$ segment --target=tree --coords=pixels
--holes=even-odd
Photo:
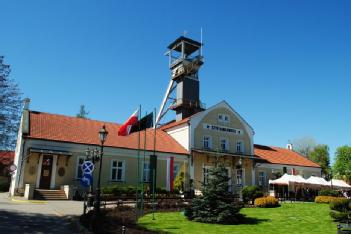
[[[336,158],[336,160],[333,169],[335,179],[336,178],[345,179],[343,180],[351,181],[351,146],[349,146],[345,145],[345,146],[338,147],[335,154]]]
[[[293,142],[293,147],[294,151],[295,151],[303,155],[304,156],[309,158],[309,154],[312,152],[316,145],[316,144],[315,140],[311,137],[302,137],[304,138],[295,139]]]
[[[81,118],[87,119],[88,117],[89,112],[85,110],[85,105],[81,105],[80,108],[79,112],[76,116],[76,117]]]
[[[0,55],[0,150],[12,150],[15,148],[18,129],[20,123],[22,102],[21,95],[18,85],[11,79],[9,79],[10,70],[10,66],[3,63],[4,57]]]
[[[209,175],[208,176],[207,183],[203,183],[201,191],[203,195],[195,198],[194,198],[190,206],[185,209],[185,214],[189,220],[193,220],[198,222],[211,223],[232,224],[239,223],[239,221],[242,216],[239,212],[242,206],[238,203],[235,203],[228,189],[229,188],[228,184],[229,178],[228,178],[226,169],[221,165],[208,170]]]
[[[312,152],[310,152],[309,157],[311,160],[320,165],[322,169],[322,173],[325,175],[328,175],[330,171],[330,165],[329,152],[329,148],[327,145],[323,144],[316,145]]]

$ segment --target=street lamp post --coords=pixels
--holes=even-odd
[[[95,211],[98,215],[100,212],[100,205],[101,201],[100,196],[101,192],[100,185],[101,178],[102,162],[104,152],[103,151],[104,143],[108,134],[105,125],[100,129],[99,134],[99,136],[101,144],[100,158],[100,162],[98,179],[96,191],[96,195],[95,206]]]

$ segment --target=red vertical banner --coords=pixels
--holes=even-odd
[[[295,168],[292,168],[291,173],[292,175],[296,175],[296,173]]]
[[[170,167],[169,165],[170,175],[169,173],[170,179],[169,177],[170,181],[170,189],[171,193],[173,191],[174,183],[174,157],[170,157]]]

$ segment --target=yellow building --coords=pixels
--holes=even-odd
[[[239,192],[243,186],[255,184],[255,160],[260,159],[254,155],[253,140],[254,132],[251,126],[226,102],[223,101],[205,110],[197,113],[180,121],[176,121],[160,127],[181,144],[184,148],[188,150],[191,158],[189,166],[189,172],[192,183],[196,193],[199,192],[202,183],[206,181],[207,173],[208,168],[212,167],[217,163],[222,163],[227,169],[230,180],[230,189],[234,192]]]
[[[79,184],[83,173],[81,168],[86,158],[86,150],[91,149],[100,150],[99,129],[104,125],[109,133],[104,144],[104,153],[102,163],[101,186],[118,185],[136,185],[140,182],[148,185],[151,179],[150,162],[150,155],[157,155],[156,180],[156,186],[170,190],[172,180],[179,169],[189,161],[189,153],[182,146],[164,131],[156,129],[156,138],[152,129],[140,132],[140,138],[138,133],[134,133],[128,136],[118,136],[119,124],[59,115],[33,111],[26,109],[23,112],[14,161],[18,168],[13,176],[10,190],[11,196],[17,193],[32,197],[35,189],[56,190],[66,191],[66,196],[70,197],[77,191],[86,189]],[[96,168],[93,173],[94,188],[96,185],[98,171]],[[100,162],[96,162],[97,168]],[[154,150],[154,139],[156,140]],[[141,181],[138,181],[139,176]]]

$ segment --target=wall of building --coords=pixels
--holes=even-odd
[[[207,114],[199,123],[194,130],[194,149],[203,149],[203,136],[211,136],[212,140],[212,150],[216,151],[220,151],[220,138],[227,138],[229,142],[229,152],[236,153],[237,151],[236,149],[237,141],[242,141],[244,144],[244,150],[243,154],[251,154],[252,144],[249,133],[245,130],[245,127],[241,121],[227,108],[220,107],[214,109]],[[240,134],[229,133],[223,131],[211,130],[204,128],[204,124],[208,124],[227,127],[237,129],[240,131]],[[224,114],[229,116],[229,122],[222,122],[218,120],[218,114]]]
[[[37,172],[38,168],[39,160],[40,155],[37,153],[32,153],[24,163],[24,168],[23,175],[24,173],[24,178],[23,180],[24,184],[36,184],[37,176]]]
[[[85,158],[85,150],[90,146],[67,143],[36,140],[32,140],[27,143],[28,148],[26,150],[32,147],[38,149],[42,148],[48,150],[65,151],[72,155],[71,156],[52,154],[55,158],[57,156],[56,171],[54,166],[51,172],[55,174],[55,184],[54,189],[59,189],[63,185],[70,185],[74,186],[78,189],[83,189],[80,185],[77,175],[78,162],[80,157]],[[104,151],[101,179],[101,186],[105,186],[117,184],[126,185],[136,185],[138,181],[137,164],[138,166],[138,151],[136,150],[113,148],[106,147]],[[167,188],[167,158],[174,157],[174,164],[181,166],[188,161],[188,156],[169,153],[165,153],[155,152],[158,156],[157,165],[157,187]],[[38,168],[41,167],[40,160],[41,153],[31,153],[27,160],[24,161],[23,174],[23,183],[18,187],[23,188],[27,183],[36,185],[37,188],[39,185],[37,178]],[[119,160],[125,162],[125,181],[111,181],[111,170],[112,160]],[[93,174],[94,186],[96,186],[98,177],[99,163],[96,163],[96,167]],[[143,151],[140,151],[140,176],[142,175],[143,167],[142,163],[143,161],[144,155]],[[145,159],[148,164],[149,161],[149,156],[154,152],[145,152]]]
[[[201,153],[193,152],[193,161],[195,170],[194,171],[194,189],[198,192],[201,188],[201,183],[203,182],[204,176],[203,169],[207,167],[214,167],[216,163],[217,159],[215,155],[208,153]],[[240,169],[239,162],[240,157],[226,156],[219,156],[218,158],[218,162],[225,166],[230,172],[229,176],[231,179],[231,184],[233,192],[238,193],[240,192],[241,188],[236,186],[237,182],[236,181],[236,169]],[[241,161],[242,161],[241,168],[244,169],[244,180],[243,186],[252,185],[252,159],[246,158],[242,158]]]
[[[172,137],[181,145],[187,150],[189,150],[189,127],[187,123],[184,124],[170,129],[168,129],[166,130],[168,134]]]

